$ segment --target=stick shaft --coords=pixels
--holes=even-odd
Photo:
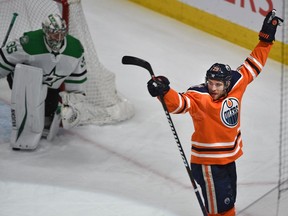
[[[159,97],[164,111],[169,124],[175,140],[179,151],[188,174],[191,182],[198,201],[202,211],[203,215],[204,216],[208,216],[208,214],[201,197],[197,186],[193,176],[183,149],[180,140],[173,122],[169,112],[168,111],[167,106],[164,100],[164,96],[160,95]],[[151,66],[150,63],[142,59],[132,56],[125,56],[121,59],[123,64],[134,65],[142,67],[149,71],[150,74],[153,80],[155,76]]]
[[[181,156],[187,172],[189,176],[191,182],[195,193],[201,209],[204,216],[208,216],[207,211],[205,207],[201,197],[197,186],[188,163],[186,156],[181,144],[180,140],[173,122],[170,114],[168,111],[163,95],[161,95],[160,98],[161,103],[163,107],[165,114],[169,124],[175,140],[179,151]]]
[[[13,16],[8,29],[6,35],[2,44],[1,47],[2,49],[4,47],[7,41],[9,36],[14,24],[16,19],[18,15],[17,13],[13,13]]]

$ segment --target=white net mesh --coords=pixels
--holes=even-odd
[[[258,216],[286,216],[288,211],[288,205],[287,207],[288,199],[288,64],[287,66],[288,60],[288,51],[287,47],[288,41],[288,1],[283,0],[283,13],[280,17],[284,18],[284,23],[279,30],[283,31],[282,42],[283,42],[282,49],[282,60],[281,75],[281,98],[280,105],[281,111],[280,118],[279,145],[279,181],[277,186],[252,203],[246,208],[240,211],[237,215],[242,216],[251,216],[249,215]]]
[[[287,16],[288,8],[288,2],[283,0],[283,16],[284,20],[283,31],[283,35],[282,42],[283,40],[282,52],[283,62],[282,66],[281,89],[281,118],[280,123],[281,121],[280,130],[280,160],[279,191],[279,195],[288,190],[288,67],[287,62],[288,51],[287,47],[288,41],[288,27],[287,23],[288,15]]]
[[[104,123],[116,120],[116,122],[120,120],[124,120],[132,116],[134,112],[133,107],[127,100],[117,94],[117,90],[115,86],[115,77],[114,73],[110,72],[102,65],[98,59],[86,22],[82,22],[79,26],[79,20],[85,20],[85,19],[81,5],[79,4],[77,0],[70,0],[69,7],[70,11],[69,20],[69,33],[79,38],[83,45],[86,53],[87,69],[90,75],[89,76],[87,86],[87,94],[88,102],[86,105],[87,110],[86,115],[86,119],[83,121],[95,123],[96,119],[98,121],[96,123]]]
[[[66,4],[68,1],[69,13],[68,22],[70,34],[78,38],[83,44],[85,51],[85,57],[87,62],[88,78],[86,89],[87,97],[82,113],[84,114],[81,123],[84,124],[113,124],[128,119],[134,115],[134,110],[133,106],[130,102],[117,92],[115,84],[115,74],[108,70],[100,63],[91,37],[89,31],[83,11],[80,0],[65,1]],[[18,16],[11,32],[9,36],[8,41],[15,38],[19,38],[25,31],[35,30],[41,28],[41,23],[50,13],[62,13],[62,5],[52,0],[0,0],[0,11],[1,23],[0,40],[3,42],[14,12],[18,14]]]
[[[287,209],[288,211],[287,205],[288,197],[288,193],[284,193],[283,195],[279,200],[278,195],[278,193],[277,186],[269,191],[261,197],[252,203],[244,209],[241,210],[237,212],[237,216],[287,216]]]
[[[4,40],[5,36],[10,24],[12,17],[13,13],[17,13],[18,15],[17,19],[11,32],[8,38],[12,39],[20,37],[23,33],[23,32],[37,29],[41,27],[41,21],[47,16],[51,13],[60,13],[56,3],[51,4],[51,0],[50,1],[46,0],[38,0],[40,1],[34,0],[0,0],[0,4],[1,4],[0,8],[1,26],[0,36],[1,42]]]
[[[280,117],[281,115],[280,123],[281,121],[280,128],[280,146],[279,151],[280,157],[279,178],[279,193],[281,193],[287,191],[288,193],[288,66],[283,64],[282,69],[281,91],[281,112]],[[288,50],[287,49],[286,54],[287,55],[288,54]]]

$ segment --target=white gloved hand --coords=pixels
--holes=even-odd
[[[61,112],[62,124],[64,129],[69,129],[74,127],[78,125],[81,119],[81,112],[82,104],[84,101],[85,96],[83,94],[77,93],[69,93],[64,91],[59,93],[62,99]]]

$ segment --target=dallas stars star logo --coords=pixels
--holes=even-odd
[[[54,83],[63,78],[65,78],[65,76],[61,76],[56,74],[56,65],[51,71],[49,74],[45,74],[43,77],[44,79],[43,84],[45,84],[51,87]]]

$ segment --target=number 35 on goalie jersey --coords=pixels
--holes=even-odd
[[[57,54],[53,53],[51,49],[45,43],[42,29],[34,31],[27,32],[18,40],[9,42],[4,48],[0,49],[0,74],[4,76],[14,71],[16,64],[20,63],[41,68],[43,69],[43,84],[46,84],[50,88],[57,89],[64,82],[66,91],[71,91],[84,92],[84,84],[87,79],[86,75],[87,75],[86,65],[84,55],[84,50],[79,40],[69,35],[65,38],[63,46]]]
[[[191,138],[192,143],[191,162],[201,164],[226,164],[234,161],[242,155],[242,143],[240,127],[240,110],[242,97],[249,83],[250,83],[258,76],[266,62],[268,55],[272,45],[269,43],[259,42],[250,55],[238,69],[239,70],[233,72],[231,83],[231,89],[226,97],[217,101],[213,101],[211,96],[209,95],[207,87],[203,84],[198,86],[189,88],[185,93],[177,93],[174,89],[170,89],[164,97],[169,113],[179,114],[189,112],[193,120],[193,123],[195,130]]]

